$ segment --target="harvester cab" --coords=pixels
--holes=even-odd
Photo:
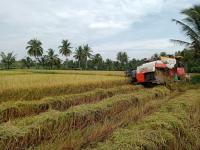
[[[178,81],[186,77],[184,76],[186,75],[183,63],[181,61],[182,58],[180,57],[161,57],[157,60],[151,61],[143,64],[140,66],[138,66],[136,70],[133,70],[130,72],[131,82],[135,83],[148,84],[164,84],[168,81]]]

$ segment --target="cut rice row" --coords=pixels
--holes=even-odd
[[[143,88],[142,86],[125,85],[123,86],[119,86],[114,88],[106,89],[96,89],[93,91],[87,92],[85,93],[68,95],[52,97],[44,98],[42,100],[38,101],[39,100],[33,101],[26,101],[6,102],[1,104],[0,107],[0,123],[5,122],[11,119],[21,117],[39,114],[39,113],[47,111],[50,109],[54,109],[63,111],[67,109],[72,106],[79,105],[84,103],[88,103],[92,102],[99,101],[105,98],[112,97],[113,95],[120,94],[130,93]]]
[[[92,124],[96,122],[105,120],[105,118],[109,118],[133,106],[143,105],[147,102],[151,100],[156,98],[165,96],[171,92],[168,89],[163,87],[159,87],[155,88],[142,91],[139,91],[133,94],[124,94],[115,96],[93,104],[87,104],[71,107],[67,112],[50,111],[33,117],[29,117],[19,120],[9,122],[5,123],[0,126],[0,146],[9,149],[18,148],[20,149],[25,148],[39,144],[43,141],[51,139],[54,133],[63,133],[67,134],[70,130],[75,129],[80,129],[85,127],[90,124]]]
[[[173,99],[166,105],[162,107],[160,111],[148,116],[140,122],[136,124],[133,123],[128,125],[128,127],[119,129],[104,143],[100,143],[96,149],[100,149],[104,150],[106,149],[113,150],[124,149],[128,150],[139,149],[146,149],[150,150],[157,149],[200,149],[200,140],[199,142],[200,137],[199,132],[200,134],[200,90],[190,90],[181,96],[177,98]]]
[[[105,118],[102,122],[98,122],[94,124],[90,125],[89,124],[86,128],[74,130],[70,131],[68,134],[55,134],[51,140],[43,142],[40,146],[39,144],[36,148],[33,149],[40,150],[53,150],[58,149],[56,150],[78,149],[82,149],[88,147],[95,147],[98,142],[104,140],[110,136],[117,128],[127,125],[128,123],[132,121],[136,122],[140,120],[146,116],[151,114],[156,111],[163,105],[167,102],[172,98],[177,96],[181,94],[180,92],[173,92],[168,96],[160,98],[159,98],[149,101],[143,105],[129,107],[126,111],[121,112],[116,115],[112,116],[112,118]]]

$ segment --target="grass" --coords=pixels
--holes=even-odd
[[[86,104],[73,107],[69,108],[66,112],[52,111],[54,110],[32,117],[26,117],[26,118],[8,122],[0,125],[0,129],[1,141],[0,145],[8,149],[11,149],[15,147],[24,148],[28,147],[33,146],[40,143],[44,140],[48,140],[52,138],[53,133],[57,133],[59,134],[63,133],[68,134],[69,130],[76,129],[80,129],[92,123],[103,120],[106,118],[109,118],[127,109],[132,106],[136,106],[145,104],[149,100],[166,95],[169,91],[167,88],[156,88],[149,90],[141,91],[131,94],[124,94],[115,96],[93,104]]]
[[[127,93],[133,92],[143,88],[142,86],[124,85],[126,86],[120,86],[108,89],[95,89],[95,90],[84,93],[78,94],[65,95],[52,97],[48,97],[44,98],[39,101],[38,100],[32,101],[27,101],[5,102],[0,105],[0,122],[5,122],[11,119],[21,117],[33,115],[36,115],[42,112],[48,111],[50,109],[54,109],[63,111],[67,109],[72,106],[99,101],[105,98],[111,97],[118,94]]]
[[[199,129],[200,121],[199,113],[200,111],[200,100],[199,102],[200,93],[199,95],[200,90],[192,90],[187,92],[179,97],[171,100],[168,104],[164,106],[157,112],[149,116],[148,116],[137,124],[133,123],[129,123],[127,127],[119,129],[104,143],[100,143],[96,149],[139,149],[199,149],[199,135],[200,127]]]

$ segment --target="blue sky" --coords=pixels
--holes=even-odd
[[[12,51],[17,54],[17,58],[22,58],[27,54],[25,49],[27,41],[33,38],[39,38],[43,43],[43,47],[45,51],[49,48],[53,48],[58,54],[58,47],[60,44],[62,39],[69,39],[75,48],[79,45],[88,43],[92,48],[95,53],[101,53],[104,59],[109,58],[115,59],[118,51],[126,51],[130,58],[138,58],[149,57],[156,52],[165,51],[169,53],[173,53],[184,48],[169,42],[169,38],[182,39],[187,40],[181,32],[179,27],[175,23],[171,22],[171,18],[181,19],[185,17],[180,14],[181,10],[192,6],[198,3],[199,0],[83,0],[18,0],[0,0],[0,51],[8,52]]]

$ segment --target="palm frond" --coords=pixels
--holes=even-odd
[[[174,19],[171,21],[177,22],[175,23],[181,25],[182,29],[186,34],[186,35],[190,37],[192,41],[193,40],[198,41],[198,39],[200,39],[199,35],[189,26],[186,24],[178,20]]]
[[[169,40],[175,44],[181,45],[182,47],[182,45],[185,46],[189,47],[191,44],[191,43],[185,41],[173,39],[171,39]]]
[[[183,12],[184,14],[188,16],[188,17],[183,20],[186,22],[191,26],[193,26],[193,30],[194,28],[198,34],[199,33],[200,35],[200,10],[199,12],[195,10],[189,10],[191,11],[187,11]]]

